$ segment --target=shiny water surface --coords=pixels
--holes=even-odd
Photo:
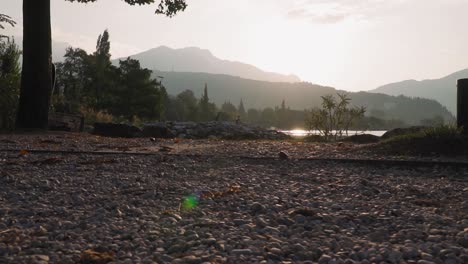
[[[300,137],[310,135],[318,135],[320,134],[319,131],[313,130],[309,131],[298,129],[294,129],[296,130],[285,130],[280,132],[296,137]],[[388,131],[383,130],[369,131],[359,131],[352,130],[348,131],[348,133],[349,137],[350,136],[358,134],[369,134],[377,136],[381,136]]]

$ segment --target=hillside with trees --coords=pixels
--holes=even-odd
[[[373,90],[371,92],[381,93],[396,96],[401,95],[413,97],[419,97],[433,99],[439,102],[448,108],[452,113],[456,113],[456,84],[458,79],[468,78],[468,69],[464,69],[439,79],[421,80],[423,81],[410,80],[384,85]]]
[[[245,108],[261,109],[279,106],[284,99],[291,109],[302,110],[320,106],[322,96],[344,91],[338,91],[333,88],[304,82],[298,83],[290,83],[268,82],[252,80],[226,75],[202,73],[160,72],[155,72],[153,76],[160,79],[169,94],[177,94],[186,90],[192,90],[196,96],[201,96],[206,82],[209,86],[210,96],[214,103],[220,105],[227,101],[238,102],[242,99]],[[453,115],[443,106],[435,100],[397,96],[364,92],[347,92],[354,105],[360,107],[366,107],[368,114],[386,120],[400,120],[407,124],[418,125],[422,119],[430,119],[438,116],[447,121],[453,120]]]

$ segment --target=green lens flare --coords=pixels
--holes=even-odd
[[[195,208],[197,206],[198,200],[195,196],[189,196],[185,198],[182,204],[182,209],[186,210],[190,210]]]

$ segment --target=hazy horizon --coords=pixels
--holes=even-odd
[[[52,17],[53,39],[59,42],[66,42],[93,52],[97,36],[107,28],[110,33],[113,58],[124,57],[163,45],[173,48],[196,47],[210,50],[217,58],[251,64],[269,72],[298,75],[301,80],[351,91],[374,89],[385,84],[410,79],[418,80],[439,78],[468,67],[466,62],[468,38],[464,30],[464,11],[468,6],[468,2],[461,0],[431,1],[413,0],[396,0],[391,2],[379,0],[299,0],[283,1],[277,0],[241,1],[214,0],[188,1],[189,6],[186,11],[171,19],[154,15],[155,5],[130,7],[122,1],[101,0],[92,4],[69,3],[63,0],[52,0]],[[13,17],[19,24],[14,28],[7,27],[3,34],[21,35],[22,23],[22,1],[12,0],[2,0],[2,12]]]

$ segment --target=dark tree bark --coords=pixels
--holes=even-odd
[[[23,59],[21,81],[21,87],[19,104],[16,127],[22,129],[47,129],[48,123],[48,115],[50,96],[52,84],[51,37],[50,0],[23,0]]]
[[[458,127],[463,129],[463,133],[468,136],[468,79],[459,79],[457,82],[457,125]]]

